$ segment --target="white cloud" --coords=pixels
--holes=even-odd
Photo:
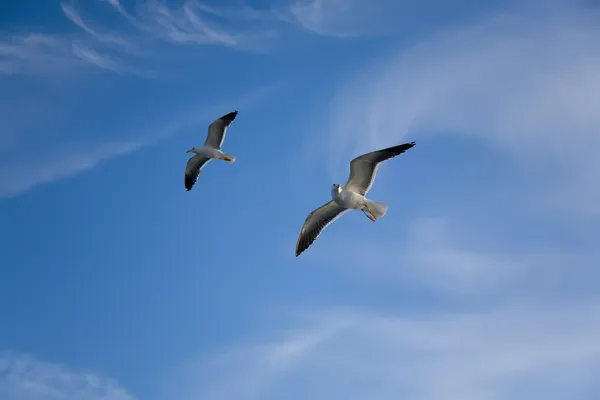
[[[99,67],[110,71],[119,73],[123,71],[119,64],[113,60],[110,56],[100,54],[95,51],[94,50],[83,45],[79,45],[76,43],[72,43],[72,50],[74,55],[79,58]]]
[[[0,155],[3,156],[0,162],[0,198],[18,195],[39,185],[67,178],[96,166],[100,163],[109,159],[127,154],[176,134],[190,127],[205,124],[231,107],[219,104],[206,107],[194,106],[180,113],[166,117],[162,124],[145,125],[134,134],[126,133],[122,136],[129,137],[122,141],[111,142],[78,135],[76,141],[57,137],[49,142],[38,143],[40,132],[37,131],[26,140],[22,140],[16,143],[11,143],[11,135],[9,129],[0,136]],[[253,91],[237,96],[235,104],[241,110],[249,110],[277,90],[277,86],[264,86]],[[8,143],[4,147],[2,141],[5,136]],[[29,152],[30,156],[24,154],[25,150]]]
[[[566,304],[521,304],[483,312],[437,313],[414,316],[399,313],[383,314],[366,310],[338,309],[313,314],[311,318],[300,320],[278,340],[263,339],[258,345],[247,345],[230,352],[217,363],[207,362],[196,377],[196,390],[188,398],[201,398],[209,400],[248,399],[318,399],[342,398],[350,400],[372,398],[384,400],[402,397],[417,400],[461,399],[470,400],[490,400],[543,398],[551,400],[579,398],[586,390],[599,389],[594,375],[600,366],[600,320],[594,311],[598,305],[595,301]],[[299,340],[315,337],[319,339],[293,353],[293,361],[278,366],[270,362],[287,346],[295,347]]]
[[[406,2],[396,1],[379,1],[375,7],[373,1],[353,0],[301,0],[292,4],[289,8],[291,19],[307,30],[320,35],[342,38],[354,37],[368,34],[383,33],[391,28],[395,19],[398,24],[398,17],[402,15],[403,8],[408,8]]]
[[[106,34],[102,34],[91,28],[83,19],[79,12],[71,5],[65,3],[61,3],[61,7],[64,14],[69,20],[91,36],[101,42],[132,50],[134,49],[133,44],[123,38]]]
[[[119,18],[112,22],[112,29],[98,22],[93,25],[94,15],[85,17],[80,3],[63,1],[60,6],[64,16],[80,30],[69,35],[31,32],[23,34],[0,32],[0,75],[28,75],[68,73],[77,68],[93,66],[119,73],[126,73],[144,76],[154,76],[144,68],[149,57],[158,57],[164,53],[165,45],[209,45],[222,46],[245,51],[264,51],[272,46],[276,33],[275,29],[281,22],[272,11],[261,12],[248,7],[236,8],[212,8],[194,0],[188,0],[179,6],[170,6],[158,0],[148,1],[129,13],[118,0],[111,0],[106,2],[110,10],[117,11],[112,15],[124,17],[127,24],[119,24]]]
[[[454,298],[483,298],[487,301],[501,301],[507,297],[525,291],[532,295],[543,294],[549,288],[559,287],[566,275],[574,279],[596,279],[591,272],[599,258],[596,250],[578,249],[569,246],[533,245],[534,240],[521,244],[518,239],[500,237],[490,226],[478,222],[475,218],[448,210],[448,218],[417,218],[406,221],[401,217],[388,216],[387,226],[402,226],[393,232],[380,225],[373,231],[358,228],[369,221],[355,220],[356,227],[346,231],[331,227],[322,235],[328,235],[326,242],[316,242],[304,256],[308,261],[335,268],[341,273],[366,284],[387,287],[409,288]],[[514,229],[523,229],[521,225],[514,223]],[[569,237],[570,232],[564,231],[563,236]]]
[[[319,35],[340,38],[387,36],[392,34],[405,36],[420,32],[433,26],[437,28],[449,24],[454,24],[464,18],[468,18],[473,15],[483,14],[500,6],[492,3],[478,4],[468,0],[424,0],[419,2],[402,0],[379,0],[375,2],[367,0],[294,0],[288,7],[287,12],[283,14],[288,22],[293,23],[308,31]],[[511,0],[502,2],[502,7],[522,3]],[[526,1],[531,4],[532,0]]]
[[[87,371],[76,371],[61,365],[41,361],[30,355],[7,352],[0,352],[0,397],[4,400],[132,400],[135,398],[116,382]]]
[[[26,35],[6,36],[0,39],[0,59],[2,67],[0,73],[7,75],[14,75],[21,74],[28,75],[44,73],[53,73],[69,70],[81,64],[77,61],[74,61],[71,55],[70,42],[65,38],[31,33]]]
[[[136,17],[124,11],[123,6],[115,1],[112,2],[114,7],[131,22],[142,31],[157,39],[182,45],[188,44],[205,45],[217,45],[244,50],[257,51],[269,46],[274,34],[268,25],[276,20],[267,19],[267,15],[247,8],[238,9],[224,9],[208,7],[195,0],[187,0],[180,6],[171,7],[165,3],[158,1],[151,1],[139,8]],[[252,10],[253,14],[260,17],[247,22],[248,10]],[[266,22],[266,26],[259,22]]]
[[[18,195],[41,184],[55,181],[70,177],[78,173],[94,167],[105,160],[132,152],[141,147],[145,143],[139,142],[129,143],[109,143],[97,145],[89,145],[84,148],[73,149],[69,150],[63,149],[57,149],[53,152],[46,149],[44,157],[40,161],[39,156],[28,159],[22,156],[17,162],[0,163],[0,198]]]
[[[600,50],[596,44],[600,38],[600,28],[596,22],[598,10],[553,4],[546,7],[532,7],[492,17],[465,28],[446,29],[361,69],[361,73],[344,86],[337,97],[331,118],[331,148],[336,154],[330,167],[342,168],[345,160],[362,151],[389,145],[424,135],[461,135],[513,152],[524,164],[545,163],[545,169],[554,168],[558,177],[570,180],[585,174],[592,176],[598,172],[597,163],[592,162],[600,150],[600,136],[597,129],[600,124],[600,79],[596,72],[600,67]],[[583,191],[577,196],[584,197],[589,185],[582,183],[576,190]],[[556,178],[555,185],[562,187],[565,181]],[[589,204],[598,211],[600,202]]]

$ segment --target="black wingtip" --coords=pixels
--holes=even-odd
[[[220,119],[230,122],[234,120],[236,117],[239,111],[235,110],[234,111],[227,114],[221,117]]]
[[[412,148],[416,145],[416,142],[414,141],[412,142],[410,142],[399,145],[400,146],[395,146],[396,149],[401,151],[402,152],[403,152]]]

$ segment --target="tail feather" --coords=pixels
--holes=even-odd
[[[229,154],[224,153],[222,156],[222,160],[223,160],[229,163],[234,163],[236,159],[236,156]]]
[[[389,207],[387,204],[379,202],[369,200],[367,204],[368,207],[370,211],[374,214],[376,218],[380,218],[384,216],[387,212]]]

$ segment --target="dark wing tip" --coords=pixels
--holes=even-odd
[[[219,118],[228,122],[232,122],[236,117],[239,111],[235,110],[234,111],[227,114]]]
[[[309,246],[302,246],[302,248],[297,248],[295,254],[296,258],[297,257],[305,251]]]
[[[195,179],[193,175],[185,175],[184,183],[186,191],[190,191],[196,182],[197,178]]]
[[[303,235],[305,234],[304,225],[300,233],[297,241],[295,253],[296,257],[297,257],[307,249],[312,243],[312,241],[307,237]],[[310,214],[308,218],[307,216],[307,221],[310,216]]]
[[[407,150],[415,146],[416,144],[416,142],[415,141],[411,141],[413,142],[405,143],[394,147],[398,148],[402,148],[403,150]]]
[[[401,144],[401,145],[396,146],[386,149],[384,149],[384,152],[390,151],[396,155],[403,153],[416,145],[416,142],[413,141],[413,142]]]
[[[307,245],[306,246],[305,239],[301,239],[298,244],[297,244],[295,253],[296,257],[297,257],[307,249],[310,245],[311,244]]]
[[[300,248],[303,247],[302,244],[303,239],[302,238],[302,233],[301,233],[298,239],[295,251],[295,256],[297,257],[306,249],[304,248]]]

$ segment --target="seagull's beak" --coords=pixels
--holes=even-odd
[[[190,149],[185,152],[188,153],[192,152],[192,149]]]

